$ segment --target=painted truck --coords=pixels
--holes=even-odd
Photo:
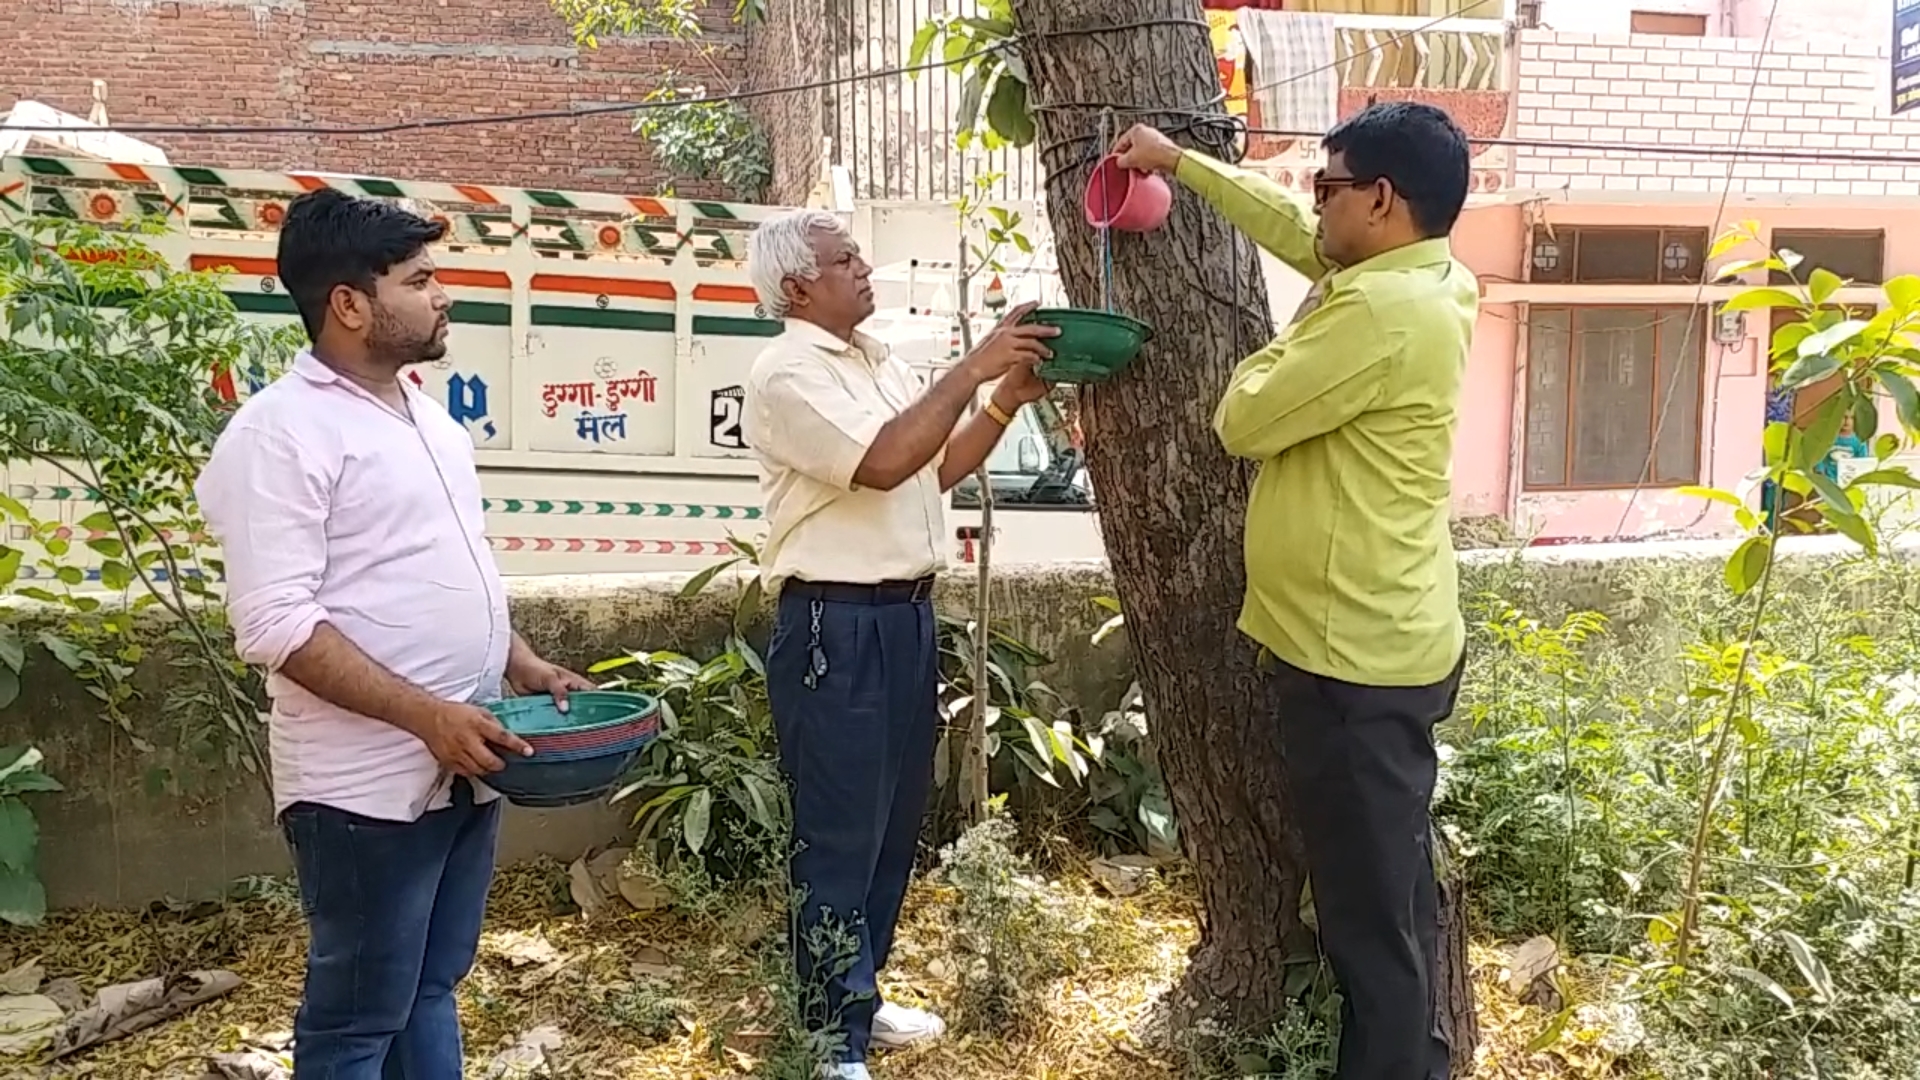
[[[447,357],[409,370],[405,377],[446,407],[471,435],[480,470],[490,542],[505,574],[696,569],[730,553],[729,536],[752,540],[764,533],[755,467],[740,431],[745,379],[752,361],[781,326],[757,305],[744,268],[745,239],[775,208],[734,203],[339,176],[16,156],[0,160],[0,219],[54,214],[112,226],[151,216],[169,227],[150,241],[179,266],[227,274],[226,293],[248,318],[293,324],[298,318],[275,268],[276,230],[292,197],[329,185],[356,195],[404,201],[449,227],[436,259],[453,304]],[[1098,557],[1102,551],[1085,482],[1063,433],[1025,409],[989,467],[1004,510],[996,515],[996,558],[1019,562]],[[50,474],[17,465],[0,478],[12,496],[33,502],[41,515],[77,523],[94,508]],[[945,355],[952,323],[915,314],[877,321],[882,334],[916,357]],[[977,484],[957,489],[947,524],[955,559],[971,559],[979,524]]]

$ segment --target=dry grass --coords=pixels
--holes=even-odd
[[[571,910],[561,868],[535,865],[503,873],[496,883],[479,963],[461,992],[472,1076],[523,1031],[554,1024],[565,1033],[564,1077],[630,1080],[714,1080],[751,1074],[770,1045],[777,1012],[768,991],[766,965],[775,961],[772,916],[751,906],[696,920],[666,915],[584,918]],[[0,930],[0,968],[38,955],[51,976],[75,976],[86,989],[188,967],[227,967],[246,980],[242,990],[161,1027],[103,1047],[58,1067],[51,1076],[196,1080],[204,1054],[233,1047],[244,1037],[288,1029],[299,996],[305,936],[291,891],[273,886],[260,898],[219,908],[151,915],[96,913],[57,915],[36,933]],[[1046,1016],[1032,1035],[1014,1043],[969,1036],[879,1061],[874,1074],[881,1080],[1171,1080],[1181,1071],[1137,1044],[1134,1038],[1158,994],[1176,978],[1197,932],[1189,892],[1177,883],[1126,901],[1097,897],[1070,883],[1100,910],[1102,944],[1083,971],[1053,988]],[[1491,949],[1474,950],[1486,1045],[1480,1077],[1605,1077],[1607,1062],[1568,1043],[1570,1062],[1523,1051],[1551,1018],[1512,1002],[1497,988],[1499,955]],[[942,957],[948,898],[924,883],[914,891],[883,990],[894,1000],[937,1005],[953,997]]]

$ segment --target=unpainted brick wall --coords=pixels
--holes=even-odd
[[[1886,52],[1880,45],[1829,40],[1772,40],[1763,56],[1757,39],[1592,35],[1543,30],[1522,32],[1515,137],[1577,143],[1764,148],[1861,154],[1920,155],[1920,116],[1889,117]],[[1516,187],[1718,193],[1728,181],[1728,158],[1675,157],[1548,146],[1515,149]],[[1788,160],[1732,163],[1732,188],[1739,194],[1803,193],[1871,197],[1920,197],[1920,165]]]
[[[91,101],[91,79],[107,79],[109,116],[118,123],[271,125],[291,130],[275,134],[139,136],[162,146],[176,164],[363,173],[401,178],[652,194],[669,182],[623,111],[600,116],[359,136],[325,133],[315,128],[408,122],[436,118],[558,110],[642,99],[668,70],[713,89],[732,90],[747,65],[747,35],[729,21],[733,0],[713,0],[701,48],[661,38],[602,40],[596,49],[579,49],[545,0],[0,0],[0,41],[7,42],[0,68],[0,108],[29,97],[84,117]],[[681,183],[680,194],[719,194],[699,185]]]

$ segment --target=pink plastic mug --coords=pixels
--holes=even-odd
[[[1155,174],[1139,172],[1119,166],[1117,156],[1109,155],[1096,166],[1090,175],[1084,198],[1086,219],[1096,228],[1109,228],[1131,232],[1147,232],[1158,228],[1167,220],[1171,204],[1171,188],[1165,179]]]

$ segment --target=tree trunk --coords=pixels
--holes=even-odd
[[[1113,234],[1111,297],[1116,309],[1154,326],[1155,338],[1119,378],[1080,391],[1086,451],[1106,547],[1164,774],[1202,894],[1202,932],[1183,986],[1182,1015],[1194,1006],[1244,1029],[1263,1029],[1285,1011],[1291,990],[1318,960],[1310,929],[1299,918],[1305,866],[1291,812],[1270,682],[1256,669],[1257,647],[1234,628],[1245,586],[1241,544],[1252,468],[1225,455],[1211,429],[1212,411],[1237,361],[1273,336],[1268,297],[1253,247],[1196,196],[1178,189],[1165,227],[1148,235]],[[1082,200],[1090,165],[1126,125],[1137,119],[1157,124],[1188,146],[1184,111],[1218,96],[1219,76],[1198,0],[1012,0],[1048,184],[1046,195],[1061,278],[1074,304],[1101,306],[1101,240],[1084,218]],[[1471,998],[1442,1008],[1443,1017],[1471,1016]],[[1454,907],[1441,920],[1457,938],[1464,928]],[[1124,24],[1133,28],[1089,35],[1073,31]],[[1441,950],[1464,960],[1464,946],[1457,940]],[[1455,1035],[1455,1056],[1472,1047]],[[1461,978],[1445,984],[1455,998]]]

